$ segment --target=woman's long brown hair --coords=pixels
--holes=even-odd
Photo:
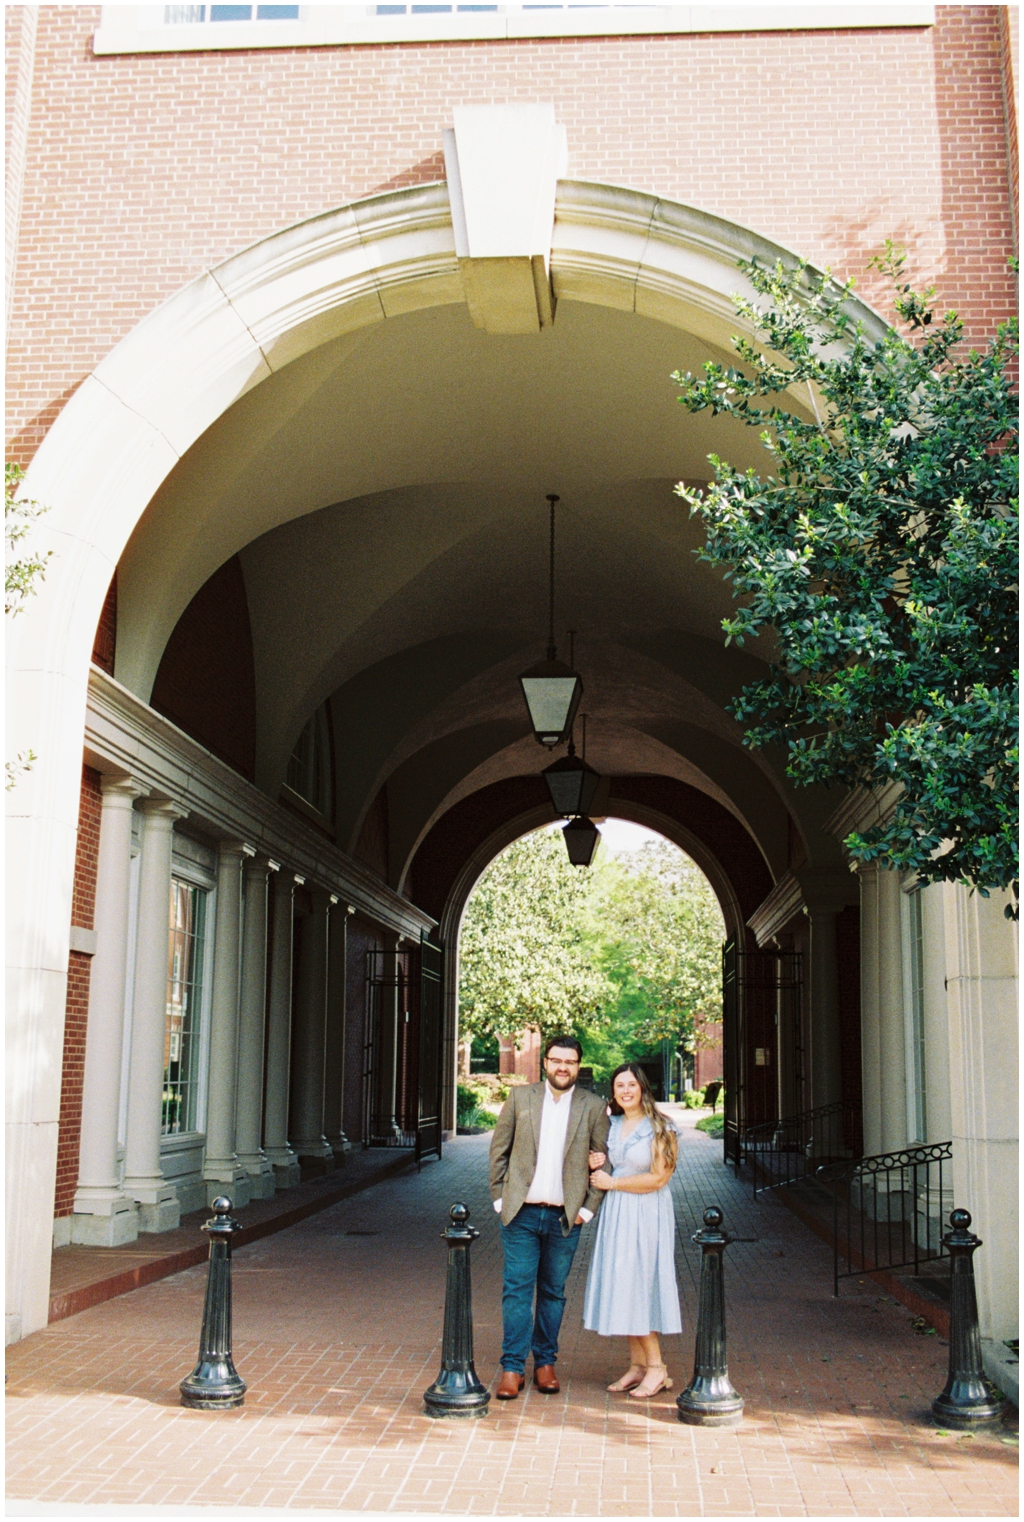
[[[624,1073],[629,1073],[638,1081],[641,1092],[641,1108],[644,1115],[651,1121],[654,1132],[654,1146],[652,1150],[657,1152],[665,1162],[675,1168],[678,1144],[676,1132],[656,1105],[648,1078],[642,1067],[635,1063],[627,1062],[619,1066],[612,1074],[610,1085],[610,1109],[613,1116],[625,1114],[614,1096],[615,1080]]]

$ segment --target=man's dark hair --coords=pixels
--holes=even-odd
[[[570,1048],[575,1050],[578,1058],[582,1061],[582,1046],[579,1040],[572,1036],[557,1036],[549,1039],[546,1043],[544,1050],[545,1060],[553,1048]]]

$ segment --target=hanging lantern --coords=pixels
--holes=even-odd
[[[562,831],[571,865],[589,867],[592,861],[595,849],[600,838],[600,832],[595,824],[587,817],[579,817],[571,820],[564,826]]]
[[[554,762],[542,771],[556,812],[566,818],[583,815],[588,815],[600,780],[600,774],[577,756],[571,754]]]
[[[559,500],[558,495],[549,495],[550,515],[549,588],[549,636],[546,658],[521,674],[519,678],[534,734],[539,743],[550,748],[565,742],[570,733],[583,691],[582,681],[573,668],[558,660],[554,636],[554,552],[555,506]]]
[[[583,737],[582,758],[577,757],[573,737],[571,732],[567,756],[553,763],[542,772],[556,812],[568,818],[589,815],[601,779],[599,773],[586,763],[587,714],[582,714]]]
[[[553,645],[549,651],[549,658],[530,668],[519,677],[535,737],[543,746],[552,747],[562,744],[570,731],[582,696],[582,682],[577,673],[569,666],[553,657]]]

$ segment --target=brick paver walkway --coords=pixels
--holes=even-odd
[[[738,1241],[727,1252],[730,1373],[748,1405],[742,1427],[719,1432],[680,1425],[670,1394],[644,1407],[603,1389],[625,1367],[625,1344],[582,1331],[581,1306],[589,1249],[586,1233],[571,1276],[560,1366],[563,1394],[546,1398],[531,1390],[477,1422],[434,1422],[421,1415],[421,1394],[438,1369],[445,1266],[440,1234],[450,1202],[465,1198],[482,1233],[473,1258],[477,1368],[492,1380],[500,1347],[500,1238],[486,1190],[486,1137],[459,1139],[419,1175],[402,1175],[237,1253],[235,1260],[235,1362],[250,1388],[242,1411],[214,1415],[180,1408],[176,1386],[195,1360],[206,1269],[199,1266],[57,1323],[8,1350],[8,1497],[47,1503],[124,1504],[549,1516],[1017,1516],[1016,1454],[1007,1431],[969,1437],[940,1434],[928,1418],[930,1400],[944,1382],[946,1350],[939,1337],[914,1334],[909,1313],[865,1281],[831,1298],[829,1249],[777,1202],[754,1204],[721,1163],[721,1145],[690,1129],[683,1137],[675,1188],[685,1332],[666,1342],[676,1393],[691,1372],[698,1255],[690,1240],[705,1204],[720,1203]]]

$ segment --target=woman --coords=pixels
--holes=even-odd
[[[602,1203],[585,1295],[584,1326],[603,1335],[626,1335],[629,1341],[631,1364],[625,1375],[607,1388],[612,1392],[628,1392],[633,1399],[649,1399],[672,1385],[661,1356],[658,1334],[679,1333],[682,1327],[674,1260],[675,1218],[668,1184],[676,1167],[677,1135],[655,1104],[646,1075],[638,1065],[627,1062],[612,1075],[608,1155],[614,1174],[604,1169],[604,1154],[591,1153],[592,1185],[611,1196]]]

